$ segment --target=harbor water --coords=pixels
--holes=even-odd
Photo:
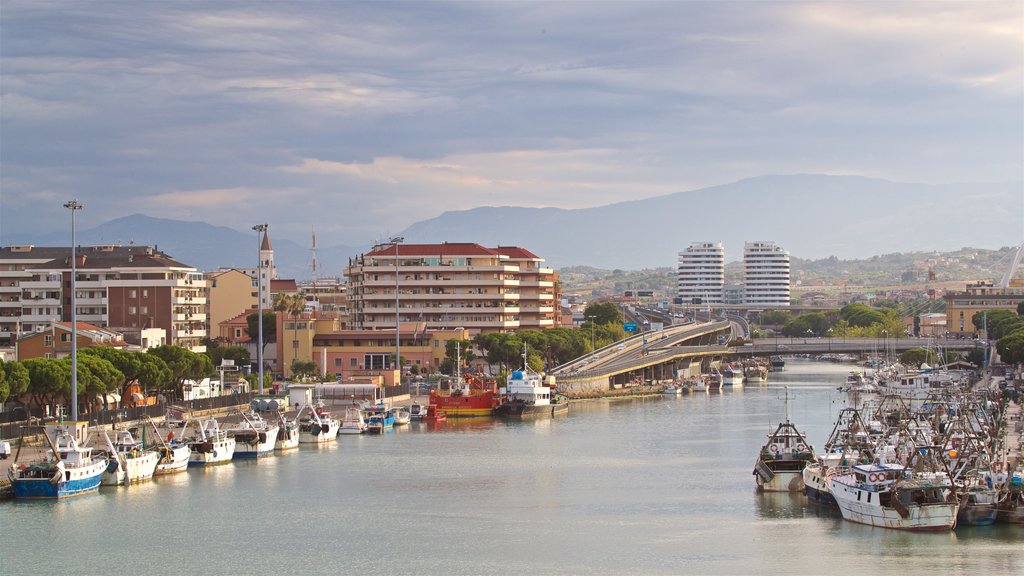
[[[198,470],[65,502],[0,502],[0,571],[4,574],[370,574],[819,574],[838,569],[873,574],[1024,574],[1024,527],[1008,525],[968,528],[940,534],[905,533],[854,524],[798,495],[759,495],[751,471],[764,438],[784,416],[784,387],[788,387],[791,419],[819,448],[847,397],[837,390],[851,366],[789,360],[785,372],[771,374],[769,382],[714,393],[574,403],[564,419],[517,422],[484,420],[404,426],[382,436],[344,436],[326,447],[303,447],[289,454]]]

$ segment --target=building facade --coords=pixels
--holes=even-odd
[[[677,277],[678,290],[677,294],[684,304],[704,304],[719,305],[723,303],[724,270],[725,266],[724,248],[721,242],[696,242],[678,254]]]
[[[156,328],[165,330],[167,343],[188,348],[198,352],[205,350],[201,340],[207,336],[208,302],[208,287],[203,275],[194,268],[178,262],[151,246],[125,246],[104,245],[77,248],[76,309],[78,321],[119,331],[131,343],[140,344],[143,331]],[[0,249],[0,277],[5,285],[0,297],[5,300],[0,310],[8,342],[17,334],[45,331],[53,322],[71,321],[71,248],[13,246]]]
[[[1015,279],[1009,282],[1009,287],[1005,288],[995,287],[992,281],[983,281],[967,284],[964,291],[948,292],[944,295],[946,307],[946,328],[951,335],[979,335],[984,327],[974,325],[972,318],[977,312],[1002,309],[1015,311],[1019,303],[1024,302],[1024,279]]]
[[[71,355],[72,342],[70,322],[54,322],[46,329],[22,335],[18,342],[17,351],[17,360],[21,361],[33,358],[63,358]],[[77,322],[77,348],[84,348],[104,346],[122,349],[127,349],[128,345],[119,333],[83,322]]]
[[[229,269],[207,273],[206,277],[209,287],[209,324],[212,335],[219,336],[217,327],[222,323],[230,320],[241,314],[247,314],[257,310],[258,300],[258,291],[254,277],[239,269]]]
[[[772,241],[745,242],[743,263],[744,285],[744,305],[768,308],[781,308],[790,306],[791,296],[790,254]]]
[[[353,329],[395,329],[396,321],[402,324],[422,324],[427,328],[437,330],[464,328],[475,334],[482,332],[511,332],[525,327],[546,327],[555,324],[556,278],[552,270],[540,266],[541,259],[520,248],[489,249],[474,243],[444,243],[440,244],[392,244],[378,246],[365,254],[351,259],[344,273],[348,280],[348,301],[350,318]],[[522,266],[531,265],[524,275]],[[524,281],[527,292],[523,299]]]

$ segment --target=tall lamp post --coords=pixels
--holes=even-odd
[[[66,202],[63,206],[71,210],[72,218],[71,265],[71,356],[72,360],[71,375],[71,422],[78,422],[77,389],[77,326],[76,293],[77,260],[76,249],[76,212],[84,207],[76,200]]]
[[[881,332],[883,339],[884,354],[887,362],[889,358],[888,339],[888,332],[885,328]]]
[[[263,393],[264,378],[263,369],[263,300],[262,277],[262,248],[263,238],[268,228],[268,224],[259,224],[252,227],[253,230],[258,232],[257,236],[258,244],[258,262],[257,271],[258,293],[258,346],[257,350],[258,372],[258,390],[259,394]]]
[[[405,241],[403,237],[393,237],[387,242],[395,247],[395,271],[396,275],[395,284],[395,294],[396,316],[395,324],[396,342],[396,363],[398,370],[398,378],[394,385],[400,385],[402,378],[402,371],[400,351],[400,330],[399,285],[399,274],[400,270],[399,261],[399,244]]]
[[[832,340],[833,334],[833,330],[834,329],[830,328],[827,330],[827,334],[829,338],[829,350],[831,353]]]

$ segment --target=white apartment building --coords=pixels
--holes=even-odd
[[[510,332],[523,328],[541,328],[558,324],[554,303],[558,301],[556,276],[550,269],[539,267],[542,260],[525,250],[507,247],[492,249],[473,243],[443,243],[439,244],[390,244],[378,246],[367,253],[351,259],[344,273],[348,280],[348,298],[351,323],[355,329],[394,329],[396,322],[396,287],[398,291],[399,323],[416,325],[419,330],[464,328],[472,333],[489,332]]]
[[[678,295],[684,304],[699,302],[703,304],[722,304],[723,300],[724,271],[725,265],[724,248],[722,242],[695,242],[678,254],[677,280],[678,284]]]
[[[743,263],[744,279],[744,305],[771,308],[788,307],[790,303],[790,254],[773,242],[763,241],[745,242]]]

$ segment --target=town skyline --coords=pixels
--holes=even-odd
[[[0,154],[0,236],[64,230],[63,201],[78,197],[88,208],[79,215],[83,229],[135,212],[171,219],[216,222],[242,231],[274,214],[274,237],[305,239],[314,228],[322,244],[363,245],[440,214],[482,206],[588,208],[694,190],[769,174],[849,174],[913,183],[1018,182],[1023,171],[1022,15],[1013,3],[870,4],[852,3],[592,3],[546,4],[403,3],[185,4],[150,5],[8,1],[0,18],[0,68],[4,81]]]

